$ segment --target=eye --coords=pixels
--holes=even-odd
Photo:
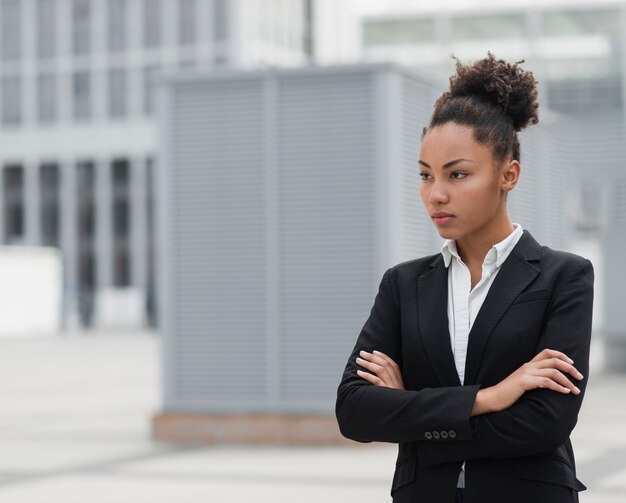
[[[467,176],[467,173],[465,173],[458,171],[451,173],[450,177],[456,180],[459,180]]]
[[[419,174],[418,174],[421,179],[421,180],[426,181],[428,176],[430,176],[429,173],[423,172],[419,172]]]

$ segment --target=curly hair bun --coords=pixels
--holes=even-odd
[[[456,56],[452,56],[456,61],[456,74],[450,77],[450,91],[444,93],[449,100],[458,97],[471,97],[499,107],[511,118],[515,131],[519,131],[530,125],[538,123],[538,101],[537,82],[531,72],[523,70],[519,66],[524,60],[512,64],[500,59],[496,59],[492,53],[488,51],[488,56],[469,65],[463,65]]]

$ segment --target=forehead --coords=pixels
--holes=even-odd
[[[487,163],[491,163],[492,159],[492,153],[489,147],[480,143],[475,140],[473,130],[470,126],[465,126],[450,122],[443,125],[437,126],[429,130],[425,135],[422,141],[420,152],[420,159],[432,166],[443,164],[453,159],[460,158],[466,158]]]

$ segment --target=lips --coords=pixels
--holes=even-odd
[[[446,224],[453,220],[454,217],[455,216],[447,212],[439,211],[431,214],[435,224],[441,225]]]

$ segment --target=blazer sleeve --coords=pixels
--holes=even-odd
[[[470,441],[447,442],[448,443],[421,441],[418,448],[419,463],[426,466],[456,461],[484,458],[520,457],[554,450],[567,440],[576,423],[588,380],[590,343],[592,318],[594,273],[592,264],[587,258],[574,264],[557,285],[536,353],[546,348],[562,351],[572,359],[576,367],[585,378],[575,383],[581,391],[579,395],[561,393],[545,389],[537,389],[526,392],[514,405],[502,411],[476,416],[471,419],[473,437]]]
[[[390,268],[383,275],[369,316],[360,333],[345,368],[337,392],[335,411],[340,431],[345,437],[361,442],[377,441],[398,443],[423,439],[426,431],[445,430],[454,438],[468,440],[473,437],[470,422],[470,414],[479,386],[428,388],[420,390],[401,390],[373,385],[356,374],[357,369],[363,369],[355,362],[360,350],[372,351],[377,350],[384,352],[397,362],[401,362],[400,308],[394,294],[390,279]]]

